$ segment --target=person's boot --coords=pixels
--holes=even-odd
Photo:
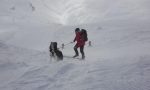
[[[85,59],[85,56],[83,54],[82,59]]]
[[[80,55],[77,54],[72,57],[74,58],[78,56]]]

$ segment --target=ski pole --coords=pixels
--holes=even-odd
[[[63,45],[59,48],[65,49],[63,48],[68,45],[73,43],[74,42],[70,42],[66,44],[61,44]]]

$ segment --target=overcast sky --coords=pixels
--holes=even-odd
[[[18,14],[27,13],[28,13],[28,17],[29,15],[31,2],[35,8],[35,12],[39,12],[34,15],[40,16],[42,18],[48,18],[49,20],[63,24],[86,23],[93,23],[101,21],[109,20],[124,19],[135,19],[148,20],[150,15],[150,0],[35,0],[37,1],[33,0],[1,0],[0,3],[0,8],[1,16],[6,14],[7,13],[3,14],[2,12],[9,12],[10,15],[9,9],[12,9],[12,7],[15,7],[16,11],[16,17]],[[13,13],[15,12],[10,12]]]

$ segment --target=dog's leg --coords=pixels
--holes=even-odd
[[[61,51],[57,50],[58,51],[55,51],[57,59],[57,61],[63,60],[63,55]]]

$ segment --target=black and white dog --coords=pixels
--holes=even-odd
[[[58,60],[63,60],[63,55],[61,51],[57,48],[57,42],[51,42],[50,47],[49,45],[50,56],[56,58]]]

